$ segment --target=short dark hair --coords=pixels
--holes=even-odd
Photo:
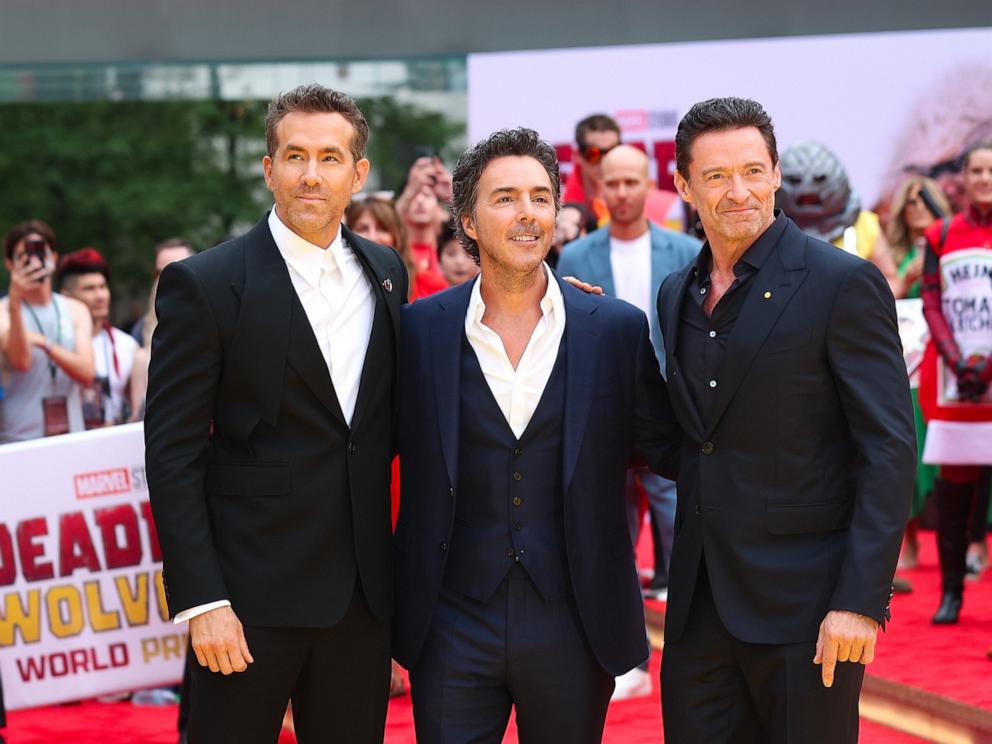
[[[676,148],[676,167],[681,176],[688,181],[691,159],[691,147],[696,138],[705,133],[713,131],[724,131],[752,127],[756,127],[766,143],[773,165],[778,163],[777,144],[771,119],[760,103],[750,99],[734,97],[723,97],[710,99],[694,104],[681,120],[678,126],[675,140]]]
[[[3,239],[3,246],[4,254],[8,260],[13,260],[13,254],[18,243],[30,234],[37,234],[43,237],[53,251],[57,248],[54,230],[44,221],[37,219],[32,219],[13,226],[5,235]]]
[[[619,137],[621,130],[616,120],[606,114],[599,113],[588,116],[577,123],[575,131],[575,142],[579,145],[583,145],[586,134],[590,132],[595,132],[610,131],[615,132]]]
[[[528,128],[499,130],[464,152],[459,158],[452,175],[452,188],[451,211],[456,234],[463,247],[475,261],[479,263],[479,248],[475,240],[466,234],[462,222],[462,216],[474,216],[478,193],[478,184],[488,163],[497,158],[515,156],[532,157],[541,164],[549,176],[556,215],[560,208],[561,183],[557,156],[553,147],[541,139],[537,132]]]
[[[352,126],[354,130],[350,148],[353,157],[356,162],[364,158],[369,135],[369,126],[363,114],[353,99],[345,94],[317,84],[299,86],[289,91],[281,93],[269,102],[265,123],[267,154],[273,158],[278,148],[277,125],[289,113],[337,113],[343,116]]]
[[[973,143],[965,148],[960,158],[961,168],[963,169],[967,168],[972,154],[980,150],[987,150],[992,151],[992,139],[985,139]]]

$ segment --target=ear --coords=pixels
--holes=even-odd
[[[478,242],[478,235],[471,215],[463,215],[461,218],[461,222],[463,230],[469,237]]]
[[[692,204],[693,202],[689,186],[688,180],[684,178],[680,172],[677,169],[674,174],[674,181],[677,192],[678,192],[685,203]]]
[[[773,169],[773,180],[774,190],[777,191],[780,189],[782,177],[780,167],[780,165],[777,161]]]
[[[355,163],[355,175],[352,188],[352,194],[359,193],[363,188],[370,171],[370,162],[367,158],[363,158]]]
[[[264,179],[266,184],[271,192],[273,189],[273,185],[271,173],[273,161],[269,155],[265,155],[262,160]]]
[[[656,190],[657,188],[657,183],[656,179],[650,178],[647,181],[648,189],[651,190]]]

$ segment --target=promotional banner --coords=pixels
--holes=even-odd
[[[502,127],[531,126],[556,147],[567,171],[577,122],[591,113],[609,113],[621,124],[623,141],[642,146],[652,159],[652,169],[660,187],[671,189],[674,166],[674,136],[678,122],[694,102],[721,96],[751,97],[762,103],[774,121],[780,151],[803,140],[815,140],[833,150],[845,167],[865,209],[875,209],[888,198],[907,172],[923,172],[937,179],[955,201],[957,187],[953,182],[957,159],[966,144],[992,135],[992,28],[780,38],[479,54],[468,56],[469,138],[472,143]]]
[[[0,446],[0,669],[7,708],[14,709],[88,698],[107,693],[175,683],[181,679],[186,645],[186,627],[169,622],[161,579],[161,557],[145,484],[142,424],[133,424]]]

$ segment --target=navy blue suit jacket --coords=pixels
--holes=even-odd
[[[564,494],[564,528],[569,576],[583,627],[596,659],[614,677],[641,663],[648,656],[641,599],[625,512],[625,472],[635,452],[668,478],[676,476],[681,440],[649,338],[647,319],[640,310],[620,300],[586,294],[560,281],[566,312],[566,403],[563,415],[562,469]],[[406,306],[402,312],[399,387],[399,450],[401,465],[400,512],[395,536],[397,596],[393,654],[407,669],[415,666],[430,624],[441,585],[452,534],[458,480],[460,368],[465,319],[473,283],[468,283]]]

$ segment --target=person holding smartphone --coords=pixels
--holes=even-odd
[[[0,444],[83,430],[84,426],[80,386],[92,384],[95,375],[92,348],[92,323],[88,309],[79,301],[52,293],[52,278],[57,261],[54,230],[39,219],[14,225],[3,238],[5,265],[11,277],[7,297],[0,301],[0,345],[5,383],[5,398],[0,404]]]

